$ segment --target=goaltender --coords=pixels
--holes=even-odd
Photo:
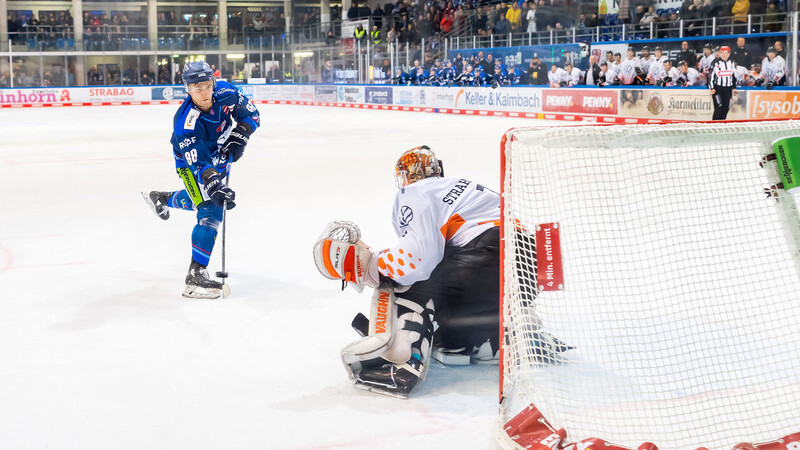
[[[360,292],[366,285],[374,289],[369,322],[363,315],[357,315],[352,325],[363,337],[342,349],[343,362],[357,388],[403,398],[424,378],[432,351],[440,361],[495,359],[499,346],[499,253],[500,196],[490,189],[466,179],[444,177],[442,163],[426,145],[404,152],[395,166],[395,180],[399,191],[396,195],[392,219],[398,242],[387,250],[375,251],[360,240],[360,232],[354,223],[337,221],[329,223],[314,246],[314,260],[323,276],[352,284]],[[558,354],[571,348],[540,329],[535,339],[542,362],[556,362]]]

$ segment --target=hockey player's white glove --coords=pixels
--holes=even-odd
[[[379,286],[378,259],[372,249],[360,240],[360,231],[356,223],[344,221],[332,221],[325,228],[319,239],[315,242],[313,252],[315,263],[321,274],[327,278],[335,280],[340,280],[353,286],[358,292],[362,292],[365,285],[375,289]]]

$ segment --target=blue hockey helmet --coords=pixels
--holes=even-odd
[[[182,78],[184,83],[187,88],[191,84],[210,80],[214,83],[214,74],[210,66],[204,61],[196,61],[192,62],[187,62],[184,67]]]

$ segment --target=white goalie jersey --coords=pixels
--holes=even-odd
[[[394,205],[392,221],[400,241],[394,246],[378,254],[378,269],[381,274],[393,280],[403,287],[427,279],[442,259],[446,245],[462,247],[487,230],[500,224],[500,199],[498,194],[478,184],[465,179],[451,178],[426,178],[407,186],[397,194]]]

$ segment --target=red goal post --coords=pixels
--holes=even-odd
[[[512,129],[501,140],[501,225],[500,412],[497,440],[506,448],[559,449],[607,448],[612,449],[754,448],[776,450],[800,450],[800,334],[794,331],[800,323],[800,218],[797,201],[783,189],[778,163],[769,158],[775,139],[800,135],[800,124],[789,121],[762,123],[696,124],[625,126],[590,126]],[[555,364],[543,363],[534,350],[539,329],[575,346]],[[535,264],[520,260],[519,253],[534,242]]]

